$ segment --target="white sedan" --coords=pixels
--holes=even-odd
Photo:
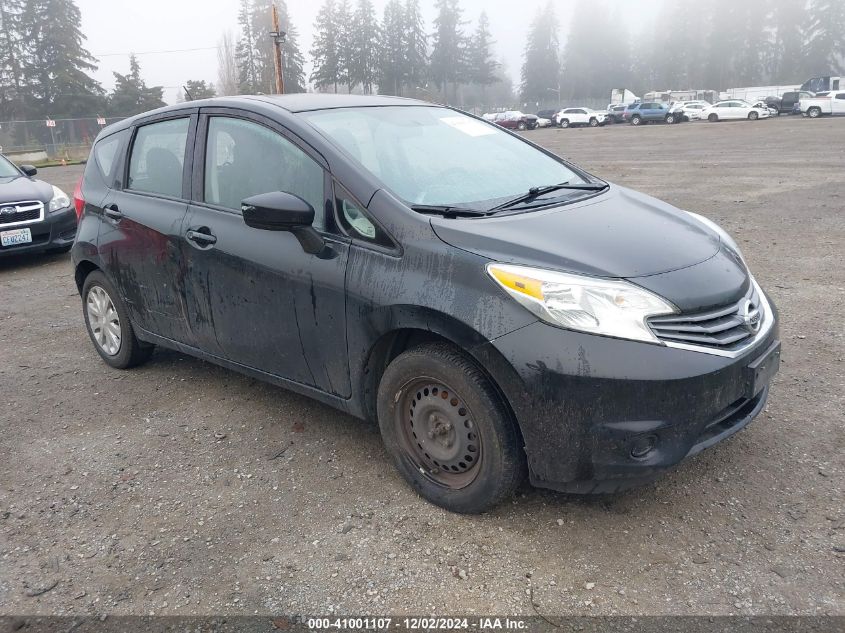
[[[588,125],[592,127],[603,126],[606,121],[607,113],[593,110],[589,108],[567,108],[559,112],[557,116],[558,126],[564,128]]]
[[[552,121],[548,118],[538,117],[537,122],[537,127],[540,128],[550,127],[552,125]]]
[[[724,120],[753,120],[769,118],[770,114],[768,108],[756,107],[744,101],[738,100],[729,100],[715,103],[713,105],[703,109],[700,116],[702,120],[706,120],[713,122]]]

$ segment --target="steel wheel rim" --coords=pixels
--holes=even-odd
[[[452,489],[461,489],[471,484],[478,476],[483,456],[483,444],[474,416],[462,397],[456,391],[440,380],[428,377],[421,377],[407,383],[402,387],[394,421],[403,455],[424,477],[441,486]]]
[[[108,293],[101,286],[92,286],[88,292],[86,300],[86,308],[89,325],[94,341],[103,352],[111,357],[119,353],[122,339],[120,321],[116,308]]]

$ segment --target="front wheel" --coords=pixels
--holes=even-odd
[[[673,124],[676,122],[674,114],[670,114],[666,116],[665,122],[668,124]]]
[[[570,123],[568,120],[564,119],[560,121],[559,126],[562,128],[568,128],[570,127]]]
[[[589,122],[590,127],[597,127],[599,124],[598,120],[595,118],[591,118]]]
[[[102,272],[93,270],[85,279],[82,294],[85,325],[96,350],[103,360],[112,367],[119,369],[125,369],[141,364],[149,359],[154,347],[143,343],[136,338],[124,303],[115,289]]]
[[[527,127],[525,122],[520,121],[518,124],[518,130],[522,131],[526,130],[526,126]]]
[[[719,118],[717,114],[713,113],[708,116],[708,121],[712,123],[718,122]]]
[[[425,499],[450,511],[461,513],[481,513],[513,495],[526,476],[526,465],[516,424],[493,384],[469,358],[452,346],[438,343],[419,347],[402,353],[386,369],[378,389],[378,419],[383,441],[396,467],[410,485]]]
[[[752,121],[757,120],[759,116],[757,112],[752,112],[748,114],[748,119]]]
[[[639,126],[642,122],[641,117],[637,116],[633,116],[631,120],[631,124],[635,126]]]

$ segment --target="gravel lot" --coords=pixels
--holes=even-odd
[[[584,499],[526,488],[517,500],[479,518],[451,515],[418,499],[389,465],[376,428],[311,401],[174,352],[158,350],[149,365],[127,372],[112,370],[99,360],[86,334],[68,255],[0,259],[0,614],[251,614],[255,613],[350,614],[845,614],[845,327],[845,119],[813,121],[784,117],[771,121],[535,131],[528,136],[599,175],[709,216],[734,234],[759,280],[782,311],[783,364],[765,412],[743,433],[693,459],[653,485],[614,496]],[[44,169],[40,176],[71,191],[81,168]]]

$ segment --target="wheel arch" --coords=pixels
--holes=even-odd
[[[74,274],[75,282],[79,293],[81,296],[85,280],[93,271],[102,270],[95,263],[89,260],[82,260],[76,265]]]
[[[391,309],[390,317],[379,335],[375,337],[359,367],[351,370],[361,376],[358,392],[363,418],[376,420],[376,407],[378,388],[385,370],[392,360],[405,351],[427,343],[443,342],[452,345],[471,359],[490,381],[519,428],[519,420],[505,390],[501,386],[501,381],[508,378],[492,368],[509,366],[504,356],[491,364],[487,356],[492,353],[496,353],[485,338],[470,326],[449,315],[431,309],[410,306]]]

